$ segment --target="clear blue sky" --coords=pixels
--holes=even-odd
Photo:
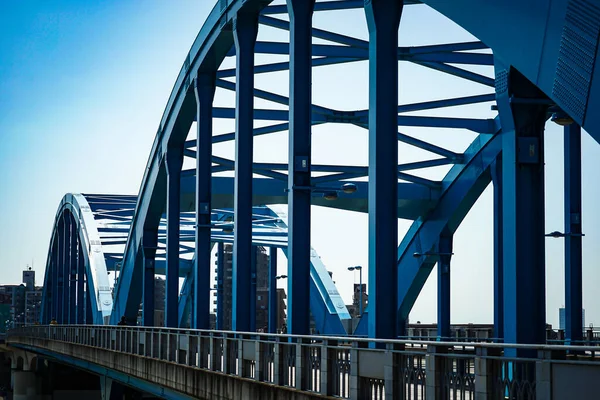
[[[30,0],[6,4],[0,17],[0,179],[0,283],[19,282],[22,268],[33,260],[41,284],[54,216],[60,199],[66,192],[136,194],[163,109],[187,51],[214,3],[208,0],[167,2],[161,1],[36,1]],[[452,322],[492,322],[492,215],[491,188],[487,189],[456,234],[452,289]],[[331,271],[344,298],[350,303],[352,281],[356,278],[346,267],[367,264],[367,216],[313,208],[313,244]],[[584,134],[584,302],[588,321],[600,323],[600,309],[594,307],[593,289],[600,283],[593,243],[598,243],[600,214],[593,206],[600,198],[595,162],[600,156],[600,147]],[[367,108],[367,63],[314,70],[312,99],[322,105],[345,110]],[[411,65],[400,64],[400,99],[402,103],[489,92],[486,88]],[[341,125],[327,125],[314,128],[313,159],[314,163],[353,163],[366,166],[366,131]],[[472,40],[471,36],[427,7],[406,7],[400,33],[401,45],[415,45]],[[549,123],[546,138],[547,204],[547,231],[563,229],[562,204],[562,134],[559,128]],[[548,322],[557,324],[559,307],[564,303],[562,240],[547,241],[547,298]],[[315,26],[366,39],[366,25],[362,11],[322,13],[315,15]],[[474,138],[472,133],[427,129],[403,129],[407,133],[459,152]],[[287,162],[287,141],[284,133],[257,139],[255,161]],[[411,314],[411,321],[435,322],[435,269]],[[286,73],[257,76],[256,87],[287,95],[288,85]],[[490,117],[489,105],[442,111],[435,115]],[[429,158],[429,154],[409,146],[399,145],[401,163]],[[287,33],[267,28],[260,31],[260,40],[287,41]],[[216,97],[217,105],[232,106],[233,94],[219,91]],[[215,121],[216,133],[232,131],[233,121]],[[232,144],[215,146],[215,154],[232,157]],[[447,169],[440,168],[418,174],[439,180]],[[399,221],[400,237],[408,229],[409,221]],[[227,67],[234,65],[234,58],[224,61]],[[257,107],[273,106],[257,100]],[[269,58],[257,55],[258,64]],[[480,72],[491,74],[489,67]]]

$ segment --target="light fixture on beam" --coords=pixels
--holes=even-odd
[[[351,194],[355,193],[358,189],[355,183],[346,183],[338,187],[302,186],[293,186],[291,190],[300,190],[309,191],[313,193],[321,193],[323,197],[327,200],[337,200],[339,196],[339,192],[342,192],[346,194]],[[285,189],[286,193],[290,191],[290,189]]]
[[[567,126],[573,124],[574,122],[573,118],[571,117],[565,112],[561,109],[556,109],[558,110],[554,111],[551,117],[551,121],[555,123],[560,126]]]
[[[554,231],[546,234],[544,235],[547,237],[558,238],[570,236],[577,237],[582,237],[586,235],[582,233],[565,233],[557,231]]]

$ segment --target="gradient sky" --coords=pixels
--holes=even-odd
[[[0,20],[0,230],[0,283],[19,283],[21,270],[33,261],[41,285],[53,220],[60,200],[66,192],[124,194],[137,194],[160,118],[182,62],[214,3],[207,0],[167,2],[155,0],[140,2],[130,0],[85,2],[61,0],[51,2],[27,0],[4,5]],[[492,210],[491,187],[486,190],[456,233],[452,273],[452,323],[492,322]],[[351,302],[351,284],[359,278],[346,270],[349,265],[367,265],[367,216],[313,207],[313,245],[331,271],[346,302]],[[600,283],[597,258],[593,243],[598,243],[600,214],[595,206],[600,198],[597,170],[600,146],[585,134],[583,139],[584,297],[587,322],[600,323],[600,310],[595,304],[593,291]],[[313,102],[343,110],[367,108],[367,63],[315,69],[313,77]],[[488,88],[401,62],[399,95],[402,103],[491,92]],[[313,129],[313,163],[367,163],[367,134],[359,128],[329,124]],[[406,6],[399,36],[402,46],[473,40],[471,36],[426,6]],[[562,131],[549,122],[546,135],[547,210],[546,231],[563,230]],[[547,321],[557,325],[559,307],[564,304],[563,240],[547,239]],[[315,26],[362,38],[368,37],[362,11],[315,14]],[[463,151],[474,137],[470,132],[415,128],[402,131],[456,151]],[[287,162],[286,132],[256,139],[255,161]],[[434,269],[411,315],[411,321],[434,322],[436,317],[436,273]],[[286,95],[289,91],[286,71],[256,77],[256,87]],[[489,117],[493,115],[488,104],[427,113],[433,115]],[[401,163],[428,158],[427,152],[399,144]],[[287,33],[262,27],[258,40],[287,41]],[[215,105],[232,106],[233,94],[218,90]],[[417,174],[439,180],[448,168],[436,168]],[[232,143],[215,146],[214,153],[232,158]],[[233,121],[215,121],[215,133],[232,131]],[[286,58],[261,55],[256,58],[257,64]],[[400,238],[411,223],[399,220]],[[280,256],[280,273],[285,273],[285,260]],[[228,58],[223,66],[232,67],[236,59]],[[257,100],[256,107],[275,106]],[[491,68],[479,68],[480,73],[491,74]]]

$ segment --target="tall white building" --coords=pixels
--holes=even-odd
[[[559,308],[559,329],[564,330],[566,329],[566,319],[565,308],[563,307],[564,308]],[[585,322],[585,309],[582,309],[582,326],[584,329],[586,325]]]

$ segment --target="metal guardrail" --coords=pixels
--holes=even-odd
[[[518,345],[511,344],[385,340],[349,337],[308,336],[120,326],[31,326],[9,330],[7,342],[18,346],[20,339],[29,338],[63,342],[120,352],[251,379],[261,382],[342,398],[379,400],[385,398],[424,399],[429,391],[434,391],[435,398],[454,399],[473,399],[483,395],[487,398],[531,399],[536,398],[549,398],[552,381],[548,368],[539,368],[543,363],[600,366],[600,348],[585,346]]]

